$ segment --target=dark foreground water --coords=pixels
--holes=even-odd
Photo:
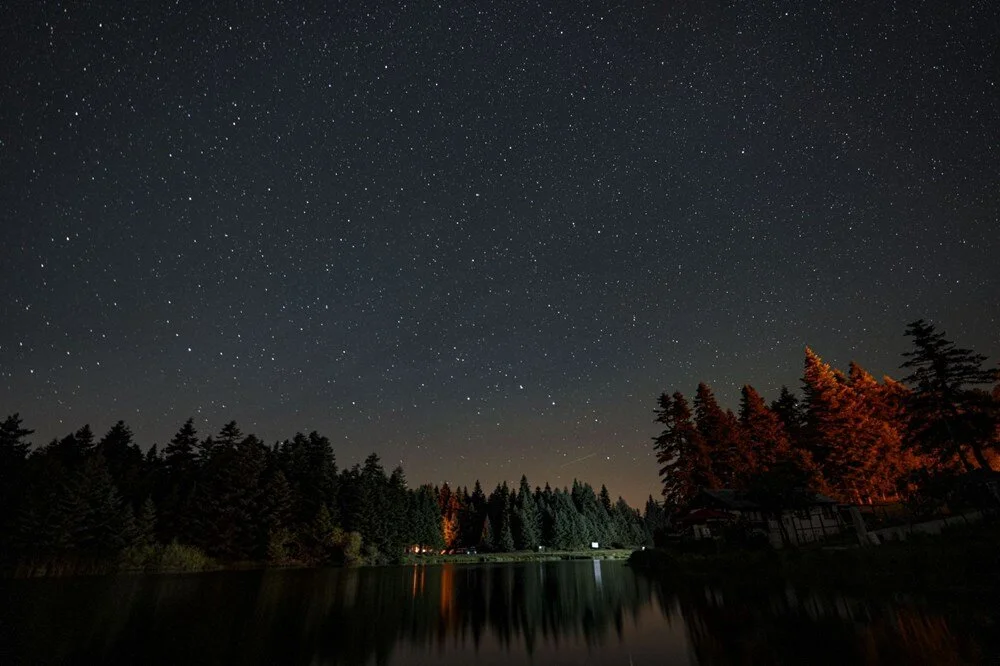
[[[505,664],[611,664],[619,666],[657,664],[939,664],[992,663],[997,655],[989,650],[990,619],[980,614],[915,599],[868,599],[810,592],[777,585],[693,586],[680,590],[635,574],[621,562],[578,561],[574,562],[220,573],[187,575],[0,581],[0,664],[43,663],[181,664]]]

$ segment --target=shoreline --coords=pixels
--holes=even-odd
[[[420,555],[406,554],[398,561],[385,564],[361,564],[354,566],[289,562],[278,564],[256,561],[243,561],[224,563],[212,561],[197,567],[130,567],[125,564],[105,561],[62,563],[19,564],[5,569],[0,574],[0,579],[14,580],[46,579],[128,575],[167,575],[274,570],[302,570],[328,568],[354,569],[359,568],[381,568],[393,566],[421,566],[451,564],[477,564],[598,560],[627,561],[634,552],[630,549],[612,549],[588,550],[536,551],[518,551],[507,553],[486,553],[453,555],[427,554]]]
[[[784,582],[846,591],[927,592],[950,594],[990,595],[1000,590],[1000,524],[990,523],[957,528],[933,537],[912,537],[906,541],[890,542],[878,546],[822,547],[776,550],[768,549],[751,550],[727,549],[722,544],[716,553],[697,553],[661,548],[633,552],[627,563],[637,571],[666,582],[719,581],[734,583]]]

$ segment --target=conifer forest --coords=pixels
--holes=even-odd
[[[217,434],[201,437],[189,418],[161,452],[155,446],[143,453],[125,422],[118,422],[98,440],[88,426],[36,449],[28,445],[29,431],[17,414],[7,417],[0,427],[3,481],[3,551],[7,566],[27,566],[36,571],[100,571],[123,558],[130,568],[200,568],[206,556],[222,563],[251,562],[309,565],[397,562],[406,550],[433,551],[467,549],[498,552],[589,547],[592,542],[631,548],[649,542],[650,529],[644,517],[620,498],[613,500],[605,486],[596,492],[589,484],[574,481],[571,488],[531,487],[524,476],[515,489],[502,482],[487,495],[477,480],[473,488],[425,485],[409,488],[402,467],[387,472],[376,454],[351,467],[339,470],[330,439],[312,431],[268,447],[253,435],[244,435],[234,421],[226,424]],[[652,501],[645,517],[654,519],[662,513]]]
[[[654,443],[667,506],[682,506],[702,488],[734,488],[788,506],[805,490],[821,492],[845,504],[909,503],[913,509],[930,511],[946,503],[981,503],[990,499],[973,496],[985,488],[973,480],[989,476],[1000,464],[1000,387],[997,370],[986,365],[987,357],[956,345],[930,324],[919,319],[905,329],[913,347],[903,353],[902,382],[887,376],[880,381],[854,361],[845,372],[830,365],[808,347],[805,352],[801,399],[785,386],[770,404],[750,384],[743,386],[738,412],[721,407],[709,385],[699,383],[691,402],[680,392],[660,395],[655,420],[664,428]]]
[[[855,362],[843,373],[806,349],[801,398],[785,387],[771,403],[750,385],[743,386],[738,412],[722,407],[707,384],[699,384],[691,402],[679,392],[661,394],[654,419],[663,428],[652,444],[663,485],[662,502],[649,498],[642,512],[580,480],[568,488],[532,487],[524,475],[516,488],[500,482],[488,495],[477,480],[471,487],[421,485],[411,489],[400,466],[388,472],[374,452],[362,463],[340,469],[330,439],[313,431],[268,446],[230,421],[216,433],[202,436],[189,418],[161,451],[154,445],[144,453],[122,420],[99,438],[87,426],[39,447],[29,443],[32,432],[15,413],[0,423],[0,516],[4,565],[44,572],[103,570],[112,562],[139,569],[199,567],[204,561],[313,565],[399,562],[405,552],[502,552],[587,548],[593,543],[620,548],[643,547],[702,488],[739,488],[787,505],[802,491],[822,492],[846,504],[905,502],[919,508],[963,500],[959,479],[996,470],[1000,427],[1000,387],[984,356],[956,346],[930,324],[917,320],[906,329],[913,348],[904,353],[904,380],[877,379]]]

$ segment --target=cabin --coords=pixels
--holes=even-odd
[[[778,548],[788,545],[794,546],[819,541],[842,533],[848,526],[841,516],[836,501],[822,494],[805,492],[798,497],[794,507],[783,507],[770,504],[766,506],[749,498],[746,492],[733,489],[702,489],[689,503],[685,514],[679,517],[678,523],[686,527],[695,539],[710,538],[720,538],[725,528],[739,526],[749,534],[765,535],[772,546]]]

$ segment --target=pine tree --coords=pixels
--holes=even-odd
[[[488,511],[493,535],[493,539],[487,543],[494,552],[509,552],[514,550],[514,543],[511,525],[511,493],[505,481],[498,485],[488,499]]]
[[[359,475],[361,505],[358,513],[360,520],[357,531],[362,535],[368,559],[373,562],[386,563],[397,558],[398,554],[391,551],[392,536],[389,525],[383,519],[390,509],[388,490],[388,480],[378,454],[372,453],[365,460]]]
[[[26,493],[26,482],[27,458],[31,445],[26,440],[34,431],[22,427],[22,421],[18,413],[6,417],[0,425],[0,550],[9,554],[13,546],[11,537],[14,531],[16,518],[20,511],[21,504]]]
[[[274,536],[280,532],[290,521],[294,501],[291,486],[281,469],[275,469],[264,482],[259,506],[261,510],[260,525],[262,532],[258,539],[259,544],[270,543]]]
[[[771,403],[771,408],[781,421],[785,431],[788,436],[792,448],[800,448],[805,421],[805,409],[798,399],[787,387],[782,385],[778,399]]]
[[[706,446],[711,462],[712,476],[721,487],[735,487],[753,466],[753,461],[746,460],[747,452],[740,439],[740,433],[736,419],[732,412],[725,411],[719,406],[711,389],[704,383],[699,383],[694,401],[695,423]]]
[[[740,414],[739,419],[747,445],[752,451],[752,461],[751,476],[771,468],[776,462],[789,459],[790,453],[790,443],[781,419],[765,402],[756,390],[751,385],[744,385],[741,392]]]
[[[174,482],[185,477],[192,475],[196,465],[198,441],[192,418],[189,418],[166,446],[164,453],[164,464],[168,474]]]
[[[225,423],[215,441],[219,446],[231,448],[243,440],[243,436],[235,420]]]
[[[513,524],[515,545],[518,550],[536,550],[541,543],[541,528],[539,511],[526,476],[522,475],[519,484],[519,488],[514,501],[514,520]]]
[[[327,506],[335,523],[339,520],[339,477],[334,453],[329,439],[314,431],[307,436],[300,432],[295,434],[292,440],[286,440],[279,445],[275,455],[277,463],[285,475],[292,489],[293,503],[293,515],[296,522],[307,522],[315,515],[320,506]]]
[[[460,525],[461,509],[457,497],[451,490],[449,485],[446,481],[439,490],[438,500],[441,519],[441,528],[446,548],[453,548],[457,546],[460,540]]]
[[[613,507],[612,512],[613,519],[617,526],[618,546],[635,548],[645,544],[649,539],[643,519],[637,510],[631,508],[623,498],[619,497]]]
[[[581,517],[584,528],[582,535],[583,541],[587,543],[596,541],[600,543],[611,543],[616,537],[613,529],[611,517],[601,504],[592,487],[588,484],[574,479],[571,494],[577,514]]]
[[[911,395],[909,440],[912,446],[933,457],[943,466],[958,460],[968,471],[977,467],[993,470],[986,452],[996,449],[997,414],[987,392],[973,390],[977,386],[994,384],[998,379],[998,371],[984,368],[985,356],[957,346],[923,319],[908,324],[906,335],[912,339],[913,350],[902,354],[908,359],[901,365],[912,373],[903,380],[914,388]]]
[[[500,526],[497,532],[494,544],[494,550],[498,552],[511,552],[515,549],[515,545],[511,525],[511,518],[509,508],[505,506],[501,515]]]
[[[827,481],[837,478],[838,470],[830,469],[831,448],[835,445],[836,434],[834,425],[841,406],[841,385],[832,368],[810,349],[806,347],[803,382],[804,398],[806,416],[803,432],[803,443],[820,471],[821,477]]]
[[[386,553],[390,559],[397,560],[401,557],[409,541],[408,536],[408,528],[406,524],[407,508],[407,496],[408,492],[404,470],[401,466],[396,466],[389,477],[386,490],[385,507],[382,519],[386,523],[387,531]],[[460,503],[460,498],[456,496],[455,501]],[[460,506],[457,511],[461,511]]]
[[[35,432],[22,427],[22,420],[17,412],[6,417],[0,425],[0,462],[4,468],[12,464],[16,461],[22,461],[29,455],[31,444],[25,439]]]
[[[854,408],[867,429],[865,435],[869,450],[866,457],[865,474],[870,495],[875,499],[885,501],[898,499],[898,490],[905,484],[905,480],[921,465],[921,460],[904,450],[905,418],[903,411],[906,389],[887,377],[882,385],[869,373],[856,363],[851,362],[848,374],[850,386],[855,398]]]
[[[197,544],[210,555],[226,559],[248,559],[258,554],[267,545],[260,542],[266,532],[262,525],[262,492],[261,480],[264,469],[267,449],[251,434],[239,443],[221,445],[218,451],[213,453],[192,501],[194,516],[193,535]]]
[[[611,515],[613,506],[611,502],[610,495],[606,485],[602,484],[598,497],[600,503],[608,515]]]
[[[484,530],[484,523],[487,513],[487,499],[478,479],[474,483],[474,490],[470,495],[464,523],[460,528],[463,535],[462,542],[469,545],[477,546],[481,543]]]
[[[579,548],[588,543],[591,539],[586,521],[577,509],[571,493],[565,490],[556,490],[553,494],[553,503],[556,520],[556,540],[555,547],[562,549],[574,549]]]
[[[541,543],[541,523],[539,511],[526,476],[522,475],[519,484],[519,489],[516,496],[514,510],[514,528],[515,544],[518,550],[536,550]]]
[[[207,457],[199,458],[198,452],[202,450],[192,419],[188,418],[164,449],[161,485],[157,488],[156,503],[159,510],[158,523],[160,537],[166,543],[176,540],[186,543],[193,543],[193,516],[192,497],[199,472],[199,463],[207,462]]]
[[[703,487],[719,487],[712,471],[711,463],[703,438],[692,422],[690,409],[683,395],[676,391],[672,396],[661,394],[658,405],[656,422],[665,425],[662,433],[653,440],[659,467],[659,475],[663,482],[662,494],[667,502],[675,507],[685,505]]]
[[[484,521],[480,541],[482,546],[488,549],[493,549],[496,539],[491,521],[489,515],[487,514]]]
[[[422,486],[415,491],[411,492],[409,498],[409,524],[410,528],[409,537],[410,544],[437,549],[444,548],[444,542],[441,530],[440,511],[437,501],[437,494],[429,484]],[[478,545],[478,541],[472,541],[473,545]]]
[[[329,511],[325,505],[320,507],[315,517],[307,526],[304,531],[303,538],[306,556],[314,562],[319,563],[326,563],[332,554],[334,533],[336,527]]]
[[[54,440],[45,447],[44,452],[51,462],[71,469],[80,467],[93,451],[94,435],[88,423],[77,431],[59,440]]]
[[[895,478],[879,466],[894,464],[879,458],[893,449],[891,427],[877,417],[878,409],[867,402],[864,395],[853,387],[850,379],[823,362],[813,351],[807,348],[803,381],[806,394],[807,414],[807,434],[813,456],[821,472],[825,490],[841,500],[857,502],[866,502],[876,499],[885,499],[894,493]],[[859,384],[863,383],[856,369]]]
[[[152,498],[147,496],[135,518],[135,533],[134,544],[140,546],[147,546],[156,543],[156,513],[154,504]]]
[[[644,511],[643,518],[645,525],[645,530],[649,537],[650,545],[658,545],[669,527],[669,518],[663,505],[655,501],[651,494],[647,500]]]
[[[113,482],[125,500],[135,507],[140,501],[140,490],[142,482],[144,462],[142,453],[138,446],[134,443],[132,431],[123,421],[119,420],[97,444],[96,450],[105,460]]]
[[[58,505],[61,526],[58,544],[62,550],[78,550],[88,555],[101,556],[110,556],[120,551],[135,539],[134,515],[130,506],[123,502],[114,484],[103,457],[91,456],[80,469],[73,472],[64,488]]]
[[[331,515],[336,523],[338,517],[336,512],[338,492],[338,472],[336,460],[330,440],[313,430],[308,436],[308,473],[302,478],[299,486],[308,510],[323,504],[330,509]]]

